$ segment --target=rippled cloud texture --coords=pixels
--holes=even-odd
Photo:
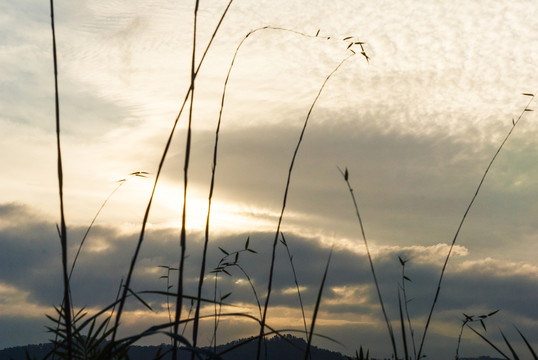
[[[216,266],[223,255],[218,246],[230,252],[242,249],[248,237],[257,254],[241,253],[239,261],[262,301],[265,295],[271,250],[290,161],[308,110],[326,77],[348,53],[346,36],[362,42],[370,60],[354,55],[331,77],[312,112],[294,168],[283,227],[301,288],[309,323],[330,248],[334,249],[316,330],[341,342],[345,347],[317,338],[315,344],[351,354],[362,344],[375,356],[389,356],[389,346],[351,198],[337,167],[348,167],[390,318],[398,321],[397,293],[401,278],[399,256],[406,259],[407,289],[416,337],[421,335],[441,268],[460,220],[492,156],[530,99],[520,93],[534,93],[538,87],[538,4],[527,1],[337,1],[274,1],[233,3],[199,73],[194,104],[192,156],[189,177],[186,289],[194,294],[200,262],[215,133],[225,78],[236,48],[249,32],[268,25],[278,29],[257,30],[244,41],[232,68],[223,109],[209,251],[208,270]],[[94,311],[114,301],[121,277],[126,274],[164,144],[189,85],[193,3],[185,1],[112,1],[56,2],[57,33],[67,225],[71,261],[93,216],[121,179],[127,180],[108,201],[88,237],[72,277],[73,304]],[[47,2],[7,2],[0,4],[0,68],[0,119],[2,166],[0,216],[0,348],[47,340],[45,314],[51,314],[62,298],[60,247],[55,224],[58,217],[50,14]],[[488,335],[497,342],[499,326],[518,342],[513,323],[537,345],[538,322],[537,301],[538,125],[535,112],[526,112],[495,162],[458,238],[424,350],[434,359],[453,359],[463,312],[476,315],[502,309],[488,321]],[[166,289],[166,270],[159,265],[178,266],[186,121],[182,116],[157,191],[133,284],[135,291]],[[288,255],[281,243],[277,250],[275,281],[268,321],[275,328],[304,328]],[[166,298],[147,294],[153,313],[134,302],[128,303],[122,330],[124,336],[169,319]],[[232,268],[230,276],[219,277],[218,290],[247,313],[259,314],[252,288],[239,268]],[[226,4],[216,1],[200,2],[198,60]],[[222,321],[219,343],[257,333],[251,321]],[[477,337],[465,331],[460,354],[472,356],[494,353]],[[202,342],[210,342],[212,321],[203,322]],[[214,277],[209,275],[204,295],[213,297]],[[148,171],[148,178],[127,176],[134,171]],[[166,339],[148,339],[157,344]]]

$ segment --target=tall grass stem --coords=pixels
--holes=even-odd
[[[83,246],[93,226],[99,215],[111,197],[122,187],[125,182],[126,181],[121,179],[119,183],[103,202],[91,221],[91,222],[86,230],[80,243],[73,261],[69,274],[69,279],[71,279],[74,270],[76,266],[77,261]]]
[[[400,293],[400,291],[398,288],[398,300],[399,310],[400,320],[402,335],[402,339],[404,350],[404,360],[410,360],[408,349],[407,340],[407,338],[405,326],[404,315],[402,305],[402,301]]]
[[[181,315],[183,300],[183,287],[184,267],[186,247],[186,226],[187,204],[188,174],[190,159],[192,131],[192,125],[193,109],[195,89],[196,67],[195,63],[196,57],[197,24],[198,16],[199,0],[195,0],[193,28],[193,39],[191,65],[191,79],[190,90],[191,94],[190,99],[186,141],[184,167],[183,171],[184,179],[182,221],[180,236],[180,253],[177,290],[174,332],[173,360],[177,360],[178,340],[178,327]],[[191,358],[194,360],[194,351]]]
[[[406,285],[405,287],[406,281],[410,281],[412,280],[405,275],[405,266],[409,259],[403,259],[399,257],[400,262],[402,266],[402,286],[401,284],[404,305],[404,309],[407,322],[409,330],[411,341],[413,347],[413,351],[414,359],[417,359],[417,354],[416,343],[414,335],[414,332],[409,311],[408,304],[411,300],[408,300],[407,296]]]
[[[208,207],[204,235],[204,246],[202,256],[202,262],[198,286],[198,297],[201,297],[201,294],[204,280],[206,261],[208,242],[209,244],[209,233],[211,209],[218,155],[218,146],[220,130],[221,126],[227,87],[234,64],[239,51],[247,38],[254,33],[264,30],[273,30],[289,32],[303,36],[313,38],[318,36],[309,35],[305,33],[285,28],[270,26],[265,26],[263,27],[257,28],[247,33],[237,46],[226,76],[222,94],[218,120],[215,135],[215,139],[213,155],[213,162],[211,172],[211,177],[208,201]],[[198,318],[196,315],[193,323],[193,345],[196,345],[196,339],[198,332]],[[195,314],[199,316],[200,304],[198,301]],[[352,44],[350,42],[348,49]],[[361,43],[361,49],[364,51]],[[350,39],[351,37],[346,38]]]
[[[64,292],[63,297],[63,308],[65,319],[67,348],[68,354],[68,359],[72,359],[72,330],[71,307],[70,292],[69,277],[67,267],[67,236],[66,223],[64,209],[63,186],[63,172],[61,148],[60,133],[61,135],[60,124],[59,89],[58,88],[58,67],[56,43],[55,23],[54,12],[54,5],[53,0],[50,0],[50,9],[52,40],[52,46],[54,73],[55,105],[56,142],[57,148],[57,173],[59,189],[60,213],[60,235],[62,259],[62,265]]]
[[[260,359],[261,348],[266,320],[267,311],[271,294],[277,243],[284,214],[293,170],[296,158],[299,150],[312,112],[314,107],[322,93],[325,86],[334,73],[337,72],[340,67],[356,53],[352,52],[341,61],[325,79],[310,107],[306,117],[295,149],[291,161],[288,173],[283,199],[282,206],[273,242],[269,278],[265,302],[262,319],[261,318],[260,334],[258,339],[257,360]]]
[[[468,324],[467,323],[467,327],[471,330],[477,335],[481,338],[487,343],[501,355],[505,358],[505,359],[510,360],[510,358],[496,346],[489,340],[481,334]]]
[[[459,224],[444,262],[438,282],[436,292],[428,315],[418,353],[418,359],[420,359],[425,341],[426,336],[433,313],[438,300],[444,275],[452,252],[461,230],[469,212],[477,197],[488,174],[491,167],[505,144],[510,137],[519,122],[525,113],[529,110],[528,106],[531,104],[536,95],[532,95],[526,106],[517,119],[512,121],[512,125],[509,131],[494,154],[484,172],[481,178],[473,196],[470,201]]]
[[[152,190],[144,215],[141,226],[141,229],[136,248],[131,261],[129,270],[125,281],[126,285],[119,303],[117,315],[116,315],[114,331],[112,334],[112,341],[114,341],[117,334],[117,330],[128,293],[127,289],[129,286],[141,246],[144,240],[147,223],[158,181],[164,165],[176,129],[184,108],[191,94],[191,87],[189,86],[180,109],[176,117],[164,148],[157,170]],[[195,76],[198,74],[209,50],[231,5],[234,0],[230,0],[227,6],[221,16],[208,43],[195,71]]]
[[[323,276],[316,301],[310,330],[308,334],[308,340],[304,358],[304,360],[308,360],[310,356],[310,352],[312,340],[312,338],[314,331],[316,321],[319,310],[320,305],[323,291],[328,271],[333,250],[331,249],[324,272]]]
[[[395,359],[398,359],[397,350],[395,339],[392,326],[390,321],[388,318],[385,308],[380,289],[368,244],[366,237],[362,220],[359,210],[355,195],[349,181],[349,173],[346,167],[345,171],[339,170],[344,178],[354,205],[356,215],[358,219],[360,227],[363,240],[367,254],[369,262],[370,268],[375,284],[378,297],[382,311],[389,335],[391,342]]]
[[[308,330],[306,320],[302,298],[300,288],[298,281],[297,275],[294,264],[293,263],[293,257],[289,249],[288,244],[285,238],[283,233],[281,231],[282,242],[286,249],[292,270],[299,300],[299,302],[301,309],[303,321],[305,332],[305,336],[309,337],[308,336]]]

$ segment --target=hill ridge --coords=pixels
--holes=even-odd
[[[305,340],[288,334],[281,337],[277,336],[267,339],[267,360],[296,360],[303,359],[305,350],[307,345]],[[221,354],[222,360],[250,360],[256,358],[257,344],[256,338],[252,337],[234,340],[226,344],[220,345],[216,347],[216,352]],[[0,350],[0,360],[26,360],[26,350],[28,350],[29,354],[37,360],[41,360],[52,350],[52,343],[12,347]],[[158,345],[133,345],[129,352],[130,360],[147,360],[154,359],[160,348],[161,353],[170,349],[172,345],[166,344]],[[311,360],[345,360],[350,358],[338,352],[325,349],[315,346],[311,346]],[[487,356],[481,356],[472,358],[466,357],[459,360],[503,360],[498,358],[494,358]],[[265,346],[262,350],[262,359],[265,359]],[[172,359],[170,354],[161,359],[166,360]],[[204,347],[203,350],[213,350],[213,348],[208,347]],[[180,353],[186,354],[188,350],[182,349]],[[371,358],[371,360],[384,360],[380,359]]]

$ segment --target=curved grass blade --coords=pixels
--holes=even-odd
[[[209,240],[209,226],[213,193],[214,189],[214,184],[217,162],[219,136],[225,99],[226,95],[227,87],[234,64],[239,51],[247,38],[254,33],[264,30],[274,30],[294,33],[306,37],[316,38],[319,33],[314,36],[309,35],[305,33],[285,28],[270,26],[264,26],[250,31],[240,42],[236,49],[225,79],[218,119],[215,135],[215,139],[213,155],[213,161],[208,202],[208,209],[206,219],[205,232],[204,247],[202,257],[202,262],[198,287],[198,296],[201,296],[201,294],[204,278],[207,247]],[[196,319],[193,325],[193,343],[196,344],[196,339],[198,331],[198,322]],[[197,303],[195,314],[199,314],[200,308],[199,303]],[[342,40],[347,41],[354,37],[347,37]],[[350,42],[347,48],[350,48],[354,43]]]
[[[533,358],[534,360],[538,360],[538,357],[536,353],[530,344],[525,337],[517,327],[515,327],[517,331],[524,341],[529,350],[533,356]]]
[[[188,175],[189,169],[191,145],[193,109],[195,89],[196,69],[196,51],[197,29],[198,18],[199,0],[195,0],[193,26],[193,39],[191,65],[191,77],[190,88],[191,92],[189,110],[187,130],[187,136],[185,148],[185,153],[183,173],[183,198],[182,219],[180,235],[180,254],[177,290],[178,294],[176,298],[175,324],[173,330],[174,336],[172,356],[172,360],[177,360],[178,341],[179,331],[178,323],[181,317],[183,297],[182,298],[183,288],[184,267],[186,248],[186,226],[187,204]],[[194,352],[192,358],[194,360]]]
[[[508,347],[514,358],[514,360],[520,360],[519,357],[510,343],[501,330],[500,332],[505,342]]]
[[[501,355],[504,356],[505,359],[510,360],[510,358],[504,353],[488,339],[478,332],[473,328],[467,324],[467,327],[470,329],[487,343]]]
[[[312,339],[312,335],[314,331],[315,324],[317,317],[324,287],[328,271],[333,250],[331,249],[323,276],[315,306],[312,321],[310,330],[308,336],[308,340],[304,360],[308,360],[310,355],[310,351]]]
[[[130,283],[134,269],[145,235],[146,228],[154,196],[160,175],[162,171],[176,128],[185,106],[191,94],[191,87],[190,84],[181,107],[177,115],[171,130],[161,157],[156,174],[151,194],[143,217],[139,239],[134,253],[131,262],[126,280],[126,288],[130,287]],[[230,0],[227,7],[223,12],[219,21],[215,28],[196,69],[195,76],[198,74],[207,54],[228,11],[233,0]],[[114,341],[121,316],[127,295],[127,291],[125,289],[121,297],[115,321],[114,331],[112,335],[112,341]]]
[[[398,291],[398,299],[399,309],[401,328],[402,334],[402,338],[404,349],[404,359],[406,360],[410,359],[408,352],[407,341],[405,325],[404,317],[403,313],[402,304],[400,293],[400,291]]]
[[[515,128],[526,112],[526,110],[533,100],[535,96],[533,95],[528,102],[524,109],[516,120],[512,122],[512,126],[493,156],[490,161],[483,174],[474,194],[465,211],[454,236],[440,274],[435,295],[428,315],[418,353],[418,358],[420,360],[426,336],[433,313],[438,300],[441,288],[442,282],[447,266],[449,260],[456,242],[458,238],[460,231],[464,224],[468,214],[478,195],[491,167],[505,144],[510,137]]]
[[[371,272],[373,277],[377,292],[378,298],[382,311],[391,342],[393,350],[394,359],[398,359],[397,350],[393,329],[391,323],[388,318],[385,308],[374,267],[373,262],[366,237],[362,220],[359,210],[355,195],[349,181],[349,173],[347,168],[343,172],[339,167],[338,169],[344,178],[348,188],[348,190],[352,199],[361,230],[363,240],[367,254],[369,262]]]
[[[332,76],[345,62],[355,55],[352,53],[343,59],[326,78],[319,90],[315,98],[310,107],[306,117],[295,149],[291,161],[288,173],[283,199],[282,206],[273,243],[272,249],[271,262],[269,274],[269,278],[265,302],[263,314],[260,329],[260,335],[258,341],[258,347],[257,360],[260,360],[261,347],[266,319],[267,311],[271,293],[274,270],[274,266],[276,257],[276,248],[287,201],[288,194],[295,161],[307,127],[313,109],[322,93],[325,86]]]
[[[63,299],[66,329],[68,358],[72,359],[72,327],[70,291],[68,271],[67,268],[67,236],[66,223],[64,209],[63,186],[63,171],[61,147],[60,134],[61,134],[60,125],[59,91],[58,86],[58,66],[56,44],[55,24],[54,13],[54,5],[53,0],[50,0],[50,14],[51,20],[52,42],[53,63],[54,71],[55,101],[56,134],[57,156],[57,172],[60,207],[60,231],[62,266],[64,289]]]
[[[308,336],[308,331],[304,309],[300,288],[298,281],[296,272],[295,267],[293,263],[293,256],[292,256],[290,251],[286,240],[283,233],[281,232],[282,242],[286,249],[292,270],[299,300],[301,310],[302,314],[303,322],[306,336]]]

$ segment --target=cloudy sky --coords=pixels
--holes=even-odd
[[[349,53],[347,39],[364,42],[369,61],[359,54],[348,59],[329,80],[312,112],[292,175],[283,227],[302,291],[309,322],[329,250],[334,249],[316,330],[341,342],[344,346],[316,338],[315,344],[350,354],[362,344],[375,356],[389,356],[389,345],[351,198],[337,167],[348,168],[390,318],[398,329],[397,293],[402,274],[398,256],[409,259],[406,268],[409,309],[417,339],[421,336],[442,264],[459,223],[494,152],[532,98],[521,94],[538,90],[538,4],[534,1],[444,1],[424,0],[386,1],[234,1],[198,75],[194,105],[192,154],[187,206],[187,291],[193,293],[199,267],[215,133],[224,81],[236,48],[251,30],[267,26],[283,28],[258,30],[247,38],[240,49],[230,76],[223,111],[212,218],[208,267],[215,268],[223,255],[218,246],[230,252],[242,249],[247,238],[258,254],[242,253],[239,260],[262,301],[267,287],[270,254],[291,158],[309,109],[325,79]],[[146,0],[56,1],[56,18],[69,257],[71,262],[86,228],[105,199],[126,179],[101,212],[84,246],[72,278],[74,306],[96,310],[113,301],[122,276],[126,275],[162,151],[189,85],[194,1]],[[0,207],[0,348],[47,340],[45,315],[62,300],[60,247],[55,224],[59,222],[56,168],[53,77],[49,3],[33,0],[0,2],[0,120],[2,169]],[[456,243],[424,349],[434,359],[454,358],[462,315],[502,311],[487,320],[489,338],[498,341],[500,327],[514,343],[519,343],[514,324],[538,346],[538,221],[538,120],[534,112],[525,112],[489,173]],[[181,116],[149,219],[149,226],[132,285],[135,290],[165,290],[164,268],[178,265],[187,116]],[[302,329],[302,319],[287,250],[279,245],[268,322],[273,327]],[[154,312],[128,302],[121,334],[127,335],[168,319],[166,298],[148,296]],[[258,315],[254,294],[242,271],[232,268],[232,277],[219,278],[218,291],[249,314]],[[198,60],[227,2],[201,0],[198,27]],[[254,323],[236,319],[220,324],[219,343],[257,333]],[[460,355],[495,354],[469,330],[464,335]],[[212,321],[204,324],[201,342],[210,342]],[[213,297],[213,276],[208,276],[205,295]],[[127,176],[136,170],[150,173],[147,178]],[[159,343],[165,340],[153,337],[144,343]]]

